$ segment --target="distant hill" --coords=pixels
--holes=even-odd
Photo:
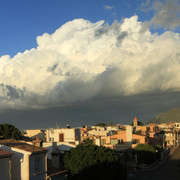
[[[174,108],[164,113],[161,113],[159,114],[154,118],[150,121],[150,123],[154,123],[159,124],[163,123],[176,122],[180,122],[180,108]]]

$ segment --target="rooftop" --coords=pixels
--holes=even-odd
[[[44,152],[49,151],[45,148],[39,147],[28,144],[24,142],[11,139],[2,139],[4,140],[0,140],[0,144],[4,144],[3,145],[19,149],[25,151],[34,153],[39,152]]]
[[[0,158],[4,157],[8,157],[12,155],[14,153],[0,149]]]

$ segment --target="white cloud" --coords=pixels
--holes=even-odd
[[[37,41],[38,45],[37,49],[32,49],[23,53],[19,53],[12,58],[5,56],[0,57],[0,108],[42,108],[52,106],[60,106],[64,104],[84,101],[98,97],[100,98],[132,95],[136,94],[171,91],[176,92],[180,92],[180,38],[178,33],[168,31],[161,35],[153,34],[148,30],[142,32],[143,23],[138,21],[138,16],[124,19],[123,23],[114,22],[111,26],[101,21],[93,23],[83,19],[78,19],[68,22],[58,29],[51,35],[46,33],[41,36],[37,37]]]
[[[112,10],[114,7],[115,6],[105,5],[104,8],[106,10]]]

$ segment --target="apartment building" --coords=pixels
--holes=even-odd
[[[47,149],[39,147],[34,146],[21,141],[14,140],[10,139],[3,139],[5,140],[0,140],[0,149],[4,150],[5,152],[9,152],[9,156],[10,154],[12,156],[8,158],[11,163],[11,165],[9,165],[9,173],[11,170],[11,180],[46,180],[47,164]],[[6,173],[8,170],[8,162],[6,161]]]
[[[81,128],[59,128],[53,129],[55,128],[51,128],[46,130],[46,142],[60,142],[75,143],[76,141],[80,141],[81,140],[80,129]]]

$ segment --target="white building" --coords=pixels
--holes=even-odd
[[[28,137],[32,137],[43,132],[41,129],[27,129],[29,130],[24,130],[23,133],[24,136]]]
[[[175,123],[175,128],[180,129],[180,123]]]
[[[4,140],[0,140],[0,149],[13,153],[11,159],[11,180],[46,180],[47,164],[47,149],[39,147],[34,146],[21,141],[14,140],[10,139],[6,139]]]
[[[89,136],[109,136],[111,134],[111,130],[107,130],[106,127],[96,126],[91,126],[92,130],[89,130],[88,133]]]
[[[54,152],[58,152],[65,153],[63,152],[68,151],[72,148],[75,148],[76,146],[76,145],[71,143],[65,142],[44,142],[43,145],[43,147],[48,149],[48,153],[47,158],[51,160],[52,160],[52,153]]]
[[[0,179],[3,180],[11,180],[11,156],[14,154],[12,153],[11,152],[0,149]]]
[[[46,132],[46,141],[49,142],[61,142],[72,143],[76,143],[76,141],[80,141],[81,138],[80,133],[80,129],[78,128],[59,128],[55,129],[51,128],[52,129],[47,129]]]
[[[132,133],[133,129],[131,125],[127,125],[126,128],[126,138],[127,144],[132,144],[133,142],[133,137]]]
[[[116,125],[110,125],[106,126],[106,130],[110,130],[108,131],[112,130],[117,131],[121,129],[122,127],[122,125],[118,124]]]

